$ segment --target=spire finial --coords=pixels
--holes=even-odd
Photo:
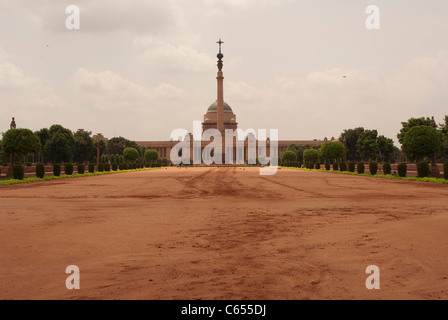
[[[221,44],[225,43],[221,40],[221,37],[217,43],[219,44],[219,53],[221,53]]]
[[[219,45],[219,52],[217,56],[218,60],[218,69],[221,70],[222,70],[223,64],[222,59],[224,56],[221,51],[221,46],[224,42],[220,38],[218,42],[217,42]]]

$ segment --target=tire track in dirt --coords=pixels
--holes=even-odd
[[[315,197],[322,197],[331,198],[331,195],[318,192],[295,187],[289,185],[278,181],[275,181],[274,178],[260,177],[262,179],[271,183],[279,185],[283,187],[285,187],[291,190],[299,191],[301,193],[305,193],[313,195]]]
[[[225,168],[227,167],[212,167],[204,169],[207,171],[195,175],[192,177],[179,177],[175,179],[182,184],[183,188],[177,195],[182,199],[187,199],[200,197],[202,198],[225,197],[249,199],[259,199],[274,196],[278,198],[282,195],[278,193],[273,193],[259,185],[258,184],[254,190],[254,184],[242,183],[242,178],[240,174],[238,174],[239,168],[235,167]],[[248,171],[244,174],[250,174]]]
[[[182,190],[177,193],[178,197],[182,199],[187,199],[194,198],[198,196],[202,197],[206,197],[210,195],[209,184],[209,177],[212,173],[212,168],[208,168],[205,172],[197,173],[191,177],[187,176],[176,177],[175,180],[183,185]],[[182,169],[187,171],[189,169]]]

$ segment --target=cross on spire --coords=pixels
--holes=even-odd
[[[221,42],[221,37],[217,43],[219,44],[219,53],[221,53],[221,44],[225,43],[222,41]]]
[[[221,70],[222,70],[223,64],[222,58],[225,56],[221,53],[221,46],[224,42],[220,38],[218,42],[217,42],[219,45],[219,52],[217,56],[218,60],[218,69]]]

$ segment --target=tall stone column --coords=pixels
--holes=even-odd
[[[223,136],[224,132],[224,109],[223,111],[224,106],[223,87],[223,79],[224,79],[222,70],[218,70],[217,81],[217,128],[221,133]]]
[[[224,79],[222,70],[223,64],[222,58],[224,57],[221,51],[221,46],[223,43],[221,39],[217,42],[219,45],[219,52],[217,56],[218,60],[217,87],[217,130],[221,133],[222,141],[221,155],[217,155],[221,160],[223,165],[225,162],[225,142],[224,121],[224,109],[223,111],[224,106],[223,85],[223,81]]]

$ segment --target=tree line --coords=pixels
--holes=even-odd
[[[430,162],[430,158],[434,153],[438,162],[448,161],[448,115],[445,115],[443,123],[437,124],[429,117],[411,118],[404,122],[397,137],[401,145],[401,149],[395,146],[393,140],[382,135],[375,129],[370,130],[360,127],[343,130],[339,136],[339,141],[330,141],[321,146],[312,147],[308,145],[290,145],[286,151],[293,151],[295,160],[306,162],[304,158],[334,161],[338,162],[346,155],[348,161],[373,161],[394,163],[402,160],[403,155],[407,161],[423,161]],[[125,148],[133,148],[137,151],[136,159],[144,159],[145,153],[148,148],[137,145],[135,141],[131,141],[122,137],[115,137],[109,140],[103,139],[94,139],[91,132],[82,130],[75,132],[56,124],[48,128],[43,128],[35,132],[28,129],[11,129],[4,133],[0,145],[0,164],[5,165],[15,161],[26,162],[59,163],[77,163],[96,162],[98,142],[100,153],[100,157],[109,159],[113,155],[123,155]],[[308,151],[313,149],[319,152]]]
[[[317,161],[340,161],[346,155],[347,161],[359,162],[364,161],[368,162],[373,161],[393,163],[405,160],[411,162],[424,160],[430,162],[431,155],[435,153],[437,162],[444,162],[448,160],[448,115],[445,115],[443,123],[438,124],[432,123],[430,117],[411,118],[406,121],[401,123],[402,127],[397,135],[397,139],[401,145],[401,149],[394,145],[394,141],[390,138],[378,134],[378,130],[374,129],[372,130],[359,127],[343,130],[339,136],[338,141],[330,141],[320,146],[300,145],[291,145],[285,150],[294,152],[295,156],[288,156],[291,162],[293,158],[300,162]]]
[[[125,148],[132,148],[136,150],[138,154],[136,159],[140,158],[143,159],[145,152],[148,148],[140,146],[135,142],[122,137],[117,137],[107,140],[101,138],[97,140],[93,138],[90,131],[79,130],[75,132],[56,124],[48,128],[43,128],[38,131],[34,132],[28,129],[11,129],[4,133],[0,145],[0,164],[9,164],[13,153],[13,161],[28,162],[57,163],[75,163],[97,162],[97,143],[99,144],[100,156],[102,159],[109,158],[114,155],[123,155]]]

